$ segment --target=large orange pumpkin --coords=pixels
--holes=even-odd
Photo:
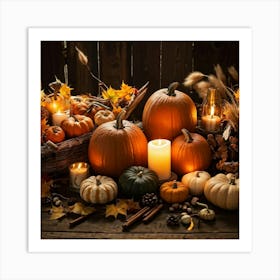
[[[182,134],[175,138],[171,145],[171,154],[172,170],[179,175],[182,175],[191,172],[199,170],[204,170],[208,168],[211,162],[211,151],[208,143],[204,137],[199,134],[195,133],[191,133],[185,129],[182,129]]]
[[[147,166],[147,141],[146,137],[139,127],[128,121],[123,119],[125,112],[123,111],[118,115],[117,120],[104,123],[97,127],[97,128],[93,133],[90,140],[88,152],[89,160],[94,171],[99,174],[114,177],[120,176],[123,171],[129,167],[134,165]]]
[[[171,140],[180,134],[182,128],[186,128],[190,131],[194,131],[197,123],[197,112],[196,107],[194,103],[190,97],[186,94],[176,89],[180,83],[175,82],[170,85],[169,88],[164,88],[157,91],[152,94],[147,101],[145,105],[142,118],[144,131],[147,136],[148,140],[162,138],[166,139]]]

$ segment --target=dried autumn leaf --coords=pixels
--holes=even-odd
[[[127,208],[127,212],[134,212],[141,209],[140,204],[139,206],[139,202],[135,201],[132,199],[122,199],[118,200],[118,201],[122,200],[125,204],[126,202]]]
[[[127,203],[123,200],[121,200],[114,204],[106,205],[106,212],[105,216],[106,218],[110,216],[114,216],[115,218],[116,219],[119,213],[120,214],[124,216],[127,216],[127,211],[128,207]]]
[[[76,202],[75,204],[69,207],[69,212],[77,214],[87,216],[85,215],[93,214],[91,213],[95,212],[95,208],[94,207],[86,206],[80,202]]]
[[[59,91],[62,96],[67,99],[69,99],[71,96],[71,92],[72,88],[71,88],[66,84],[63,83],[60,88]]]
[[[45,198],[50,196],[50,189],[53,182],[53,180],[48,180],[48,181],[44,179],[43,179],[41,183],[41,198]]]
[[[49,219],[50,220],[56,220],[61,218],[65,216],[66,214],[66,213],[63,206],[59,206],[59,207],[52,206],[51,210],[50,211],[51,215]]]
[[[114,105],[117,102],[119,97],[118,98],[118,94],[117,91],[110,86],[107,90],[102,92],[102,95],[104,99],[109,99]]]
[[[41,120],[41,132],[44,132],[46,128],[47,129],[49,127],[48,120],[45,118]]]

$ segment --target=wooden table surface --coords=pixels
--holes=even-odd
[[[50,206],[42,206],[41,217],[41,238],[44,239],[239,239],[239,214],[238,210],[234,211],[226,211],[213,206],[207,202],[210,209],[214,209],[216,214],[215,220],[208,222],[201,220],[193,216],[194,226],[193,230],[189,231],[181,224],[177,227],[171,227],[167,226],[166,221],[167,216],[171,214],[166,203],[162,210],[147,224],[142,223],[141,220],[132,225],[125,233],[122,226],[126,218],[119,215],[117,219],[113,217],[105,218],[105,205],[94,205],[96,212],[79,224],[73,227],[69,227],[69,222],[80,216],[72,213],[59,220],[49,220],[50,216],[49,212]],[[193,208],[194,211],[201,209],[199,208]],[[130,214],[126,217],[129,217],[134,214]]]

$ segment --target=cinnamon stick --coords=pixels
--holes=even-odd
[[[77,225],[88,219],[93,213],[86,215],[82,215],[79,217],[75,219],[70,222],[69,223],[69,228],[72,228]]]
[[[146,206],[141,209],[136,213],[126,220],[126,222],[122,225],[123,231],[127,230],[129,226],[130,226],[140,219],[146,212],[150,210],[150,207]]]
[[[142,222],[146,224],[146,223],[150,222],[163,207],[163,204],[160,204],[156,206],[150,211],[149,212],[144,218],[142,221]]]

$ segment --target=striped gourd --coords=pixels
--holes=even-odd
[[[118,187],[117,189],[117,184],[112,178],[105,176],[98,175],[96,176],[92,176],[82,181],[81,185],[80,186],[80,194],[81,198],[87,202],[89,202],[95,204],[104,204],[111,201],[117,197]]]

